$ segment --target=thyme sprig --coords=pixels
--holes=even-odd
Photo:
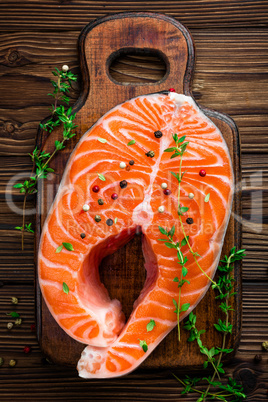
[[[177,315],[178,335],[178,339],[180,342],[180,314],[188,310],[191,304],[186,303],[181,306],[181,290],[182,286],[186,283],[191,283],[186,279],[184,279],[188,272],[188,270],[185,265],[188,259],[183,253],[181,249],[187,244],[187,240],[185,238],[180,242],[176,242],[172,239],[175,233],[175,225],[169,231],[160,226],[159,227],[159,231],[168,238],[166,239],[157,239],[160,241],[164,241],[166,246],[166,247],[175,249],[177,252],[178,263],[181,267],[180,278],[176,277],[172,280],[178,283],[179,293],[178,302],[173,298],[173,303],[175,307],[174,313],[178,314]]]
[[[214,371],[212,376],[191,379],[188,375],[184,381],[180,379],[174,375],[174,376],[184,387],[182,394],[190,392],[197,392],[201,395],[198,401],[219,400],[226,402],[232,397],[231,402],[237,402],[241,401],[247,397],[243,392],[242,386],[236,383],[235,379],[229,378],[227,383],[222,382],[220,375],[225,373],[223,366],[222,359],[223,355],[233,352],[233,349],[226,349],[226,342],[228,335],[232,333],[232,325],[229,321],[229,313],[233,310],[230,304],[230,298],[237,293],[233,291],[234,285],[233,269],[235,261],[239,261],[243,259],[245,255],[245,249],[236,251],[236,247],[232,247],[229,256],[220,261],[220,265],[218,268],[220,274],[216,286],[212,286],[216,290],[221,292],[215,298],[221,300],[219,308],[225,316],[224,320],[219,318],[218,322],[214,324],[215,329],[222,334],[222,343],[220,347],[213,347],[209,349],[205,346],[201,340],[201,336],[205,331],[196,329],[196,316],[192,311],[184,327],[189,333],[188,342],[197,341],[201,353],[207,356],[207,360],[204,363],[204,368],[208,368],[209,362],[212,366]],[[201,381],[207,382],[207,387],[202,391],[196,389],[196,385]],[[213,393],[209,392],[212,387],[219,391]],[[215,381],[216,376],[219,378]]]
[[[68,66],[63,66],[61,71],[57,68],[51,73],[57,78],[56,81],[51,80],[54,89],[53,92],[47,95],[54,97],[54,103],[51,110],[52,115],[45,124],[40,124],[40,128],[51,133],[54,129],[62,124],[63,126],[62,141],[55,140],[55,148],[52,153],[48,153],[36,147],[30,155],[33,165],[32,173],[29,178],[22,183],[17,183],[13,186],[24,194],[22,226],[16,226],[15,229],[20,230],[22,235],[21,240],[22,251],[24,248],[24,232],[34,233],[30,223],[25,225],[25,219],[26,201],[28,195],[37,193],[37,184],[42,179],[46,179],[49,173],[55,171],[48,166],[51,160],[57,152],[65,148],[65,143],[70,139],[76,135],[74,129],[78,126],[73,123],[76,115],[76,114],[72,112],[72,107],[66,108],[62,105],[58,105],[59,101],[65,102],[68,105],[70,98],[66,95],[70,90],[72,82],[77,80],[77,76],[72,73],[68,68]]]

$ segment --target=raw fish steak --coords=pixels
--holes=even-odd
[[[184,230],[206,276],[197,265],[186,244],[184,254],[187,258],[187,281],[181,288],[181,305],[188,302],[191,306],[179,316],[181,320],[198,304],[205,294],[214,275],[217,267],[230,214],[234,184],[231,160],[226,144],[219,130],[201,111],[191,97],[169,92],[137,97],[117,106],[104,115],[81,139],[70,157],[58,192],[44,225],[39,250],[39,282],[43,296],[52,315],[68,335],[87,345],[78,363],[79,376],[86,378],[101,378],[121,376],[127,374],[139,366],[161,341],[177,324],[177,316],[174,310],[174,300],[178,300],[179,289],[174,277],[180,277],[181,267],[178,263],[176,250],[168,248],[159,238],[163,238],[158,226],[170,229],[175,226],[174,241],[181,241],[184,237],[178,217],[178,182],[171,172],[178,173],[180,158],[171,159],[171,154],[163,150],[174,146],[173,134],[177,133],[179,137],[185,136],[189,143],[182,159],[183,176],[180,189],[180,204],[190,209],[182,216]],[[135,234],[137,229],[142,231],[142,240],[147,276],[144,287],[135,303],[130,317],[126,323],[119,301],[110,299],[107,291],[99,278],[98,267],[102,259],[127,243]],[[153,319],[155,324],[151,331],[147,331],[147,324]],[[140,345],[143,339],[148,347],[147,351]],[[57,250],[64,242],[66,246]]]

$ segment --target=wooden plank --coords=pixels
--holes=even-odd
[[[123,1],[118,2],[112,1],[98,1],[97,3],[93,1],[72,1],[72,3],[58,3],[53,0],[46,0],[45,2],[38,0],[32,0],[22,3],[18,0],[14,0],[10,2],[2,1],[0,10],[1,14],[0,23],[2,31],[23,30],[32,30],[41,29],[47,31],[55,30],[55,23],[57,23],[57,30],[81,29],[89,22],[98,17],[102,17],[109,14],[125,11],[142,11],[163,12],[167,15],[177,18],[191,29],[198,27],[206,28],[217,27],[243,27],[254,26],[263,27],[268,20],[267,11],[267,3],[264,1],[253,1],[247,0],[242,3],[236,0],[220,3],[214,0],[180,1],[155,1],[152,3],[144,2],[140,0],[135,2]]]
[[[122,379],[106,380],[82,380],[77,377],[76,370],[48,364],[42,357],[36,339],[35,334],[31,332],[30,326],[34,321],[34,286],[5,285],[0,291],[0,316],[5,317],[6,312],[17,310],[23,319],[22,326],[14,328],[8,332],[5,327],[7,321],[4,317],[0,326],[0,356],[5,358],[5,362],[1,369],[0,384],[2,401],[9,397],[15,400],[48,400],[93,400],[124,400],[131,395],[131,400],[149,401],[154,400],[164,400],[177,401],[181,390],[178,384],[173,378],[170,371],[148,373],[140,370]],[[258,295],[253,284],[246,284],[244,288],[243,296],[244,304],[243,331],[239,350],[235,359],[227,369],[228,374],[232,373],[235,368],[235,378],[241,379],[249,395],[248,401],[257,402],[265,390],[261,385],[256,390],[256,384],[251,389],[249,382],[255,384],[257,380],[259,384],[266,384],[268,380],[267,355],[261,348],[261,342],[266,339],[268,327],[267,311],[268,307],[268,285],[260,285]],[[32,354],[26,355],[22,351],[25,344],[32,346]],[[8,361],[12,358],[17,359],[17,366],[11,370],[8,366]],[[9,302],[12,296],[19,297],[19,303],[16,308]],[[254,361],[254,357],[257,353],[262,355],[263,360],[259,363]],[[187,401],[194,402],[197,398],[189,394]],[[205,344],[206,333],[202,337]]]

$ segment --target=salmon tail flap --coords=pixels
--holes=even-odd
[[[159,93],[135,98],[115,107],[107,113],[89,130],[84,134],[70,157],[57,195],[44,225],[39,249],[38,264],[39,282],[43,296],[53,317],[69,336],[87,345],[82,354],[77,367],[80,376],[86,378],[104,378],[121,376],[129,373],[139,366],[170,331],[176,326],[173,299],[178,300],[179,288],[173,279],[180,276],[181,267],[178,263],[176,251],[167,247],[159,238],[163,238],[159,231],[159,226],[170,228],[175,225],[174,241],[181,241],[184,236],[178,218],[178,182],[171,172],[179,173],[180,158],[170,158],[171,154],[163,151],[175,145],[172,135],[185,136],[189,143],[182,159],[183,178],[181,184],[180,203],[189,209],[182,217],[183,226],[192,248],[200,256],[197,261],[209,277],[213,278],[217,267],[230,214],[234,187],[231,159],[225,142],[219,130],[202,112],[191,97],[174,93]],[[98,267],[103,257],[114,252],[128,242],[135,234],[137,227],[143,232],[143,249],[147,277],[144,288],[135,303],[131,315],[126,323],[120,302],[110,299],[108,292],[100,281]],[[210,284],[209,280],[200,270],[186,245],[184,254],[187,258],[188,282],[181,287],[181,304],[190,303],[188,311],[181,314],[181,320],[196,306],[205,294]],[[59,253],[55,251],[63,242],[72,244],[73,252],[63,247]],[[154,329],[148,332],[146,328],[151,319],[155,322]],[[162,183],[168,183],[169,195],[163,193]],[[148,351],[144,352],[139,340],[146,340]],[[63,282],[68,286],[69,292],[63,291]],[[82,209],[85,204],[91,208],[86,212]],[[206,172],[200,175],[200,169]]]

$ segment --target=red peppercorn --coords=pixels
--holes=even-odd
[[[118,194],[114,193],[111,195],[111,197],[114,201],[115,200],[118,198]]]
[[[199,172],[199,174],[201,177],[205,177],[206,175],[206,171],[203,169],[202,168]]]
[[[25,346],[24,349],[24,353],[27,354],[31,352],[31,347],[29,346]]]
[[[162,192],[166,195],[170,195],[171,194],[171,190],[167,189],[166,189]]]
[[[169,92],[175,92],[177,91],[173,88],[171,88],[170,87]]]
[[[92,191],[96,193],[99,192],[100,189],[99,186],[95,185],[94,187],[93,185]]]
[[[34,332],[36,331],[36,325],[35,324],[31,324],[31,331]]]

